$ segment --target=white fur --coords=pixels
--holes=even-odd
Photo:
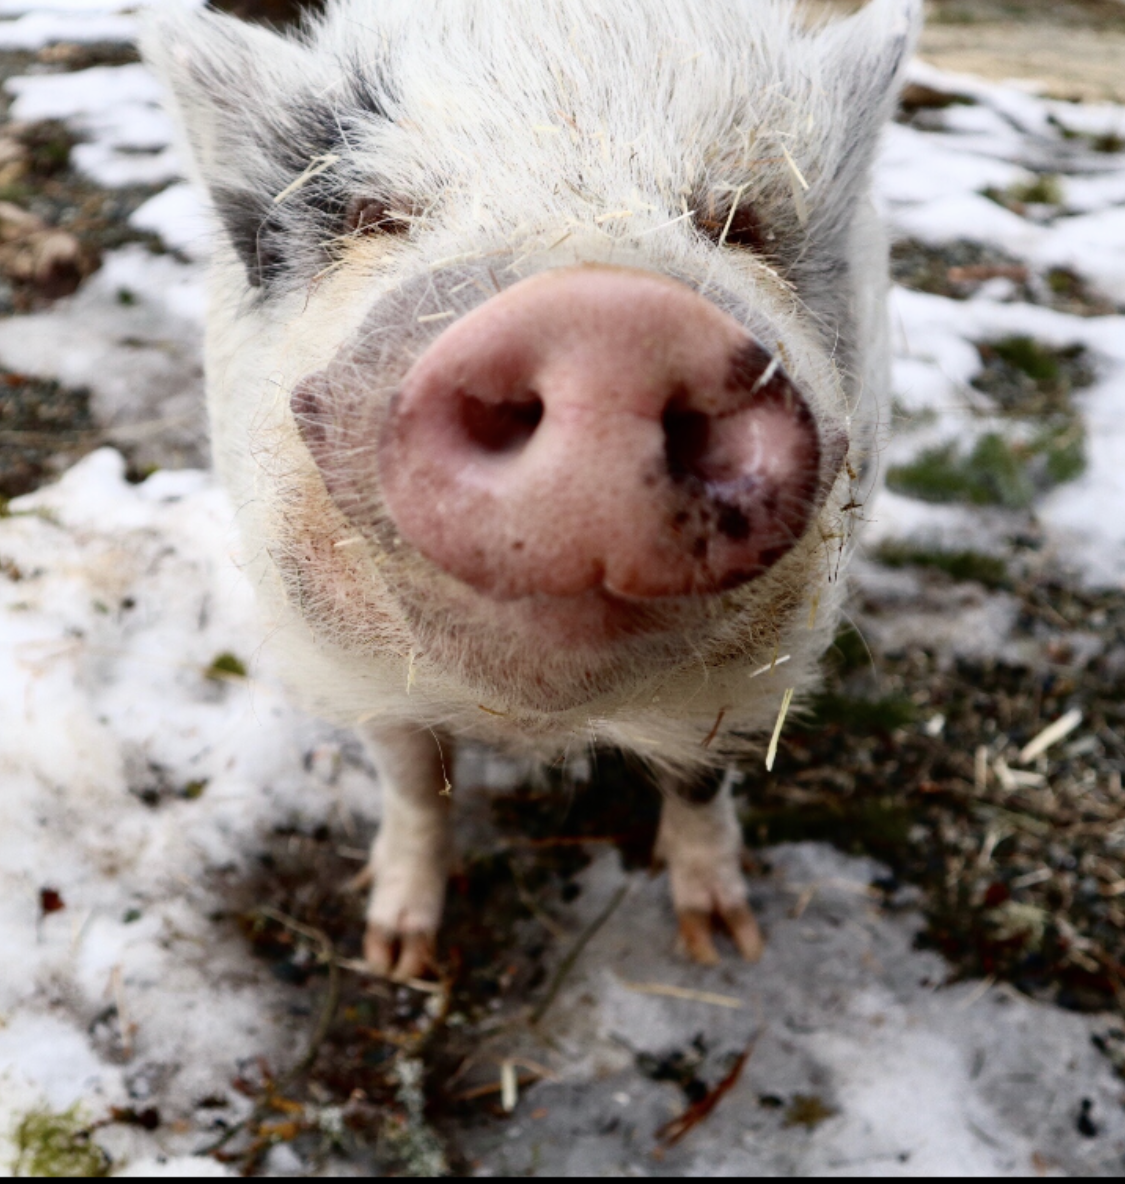
[[[834,631],[842,595],[839,577],[871,482],[864,469],[886,388],[885,247],[868,200],[870,160],[919,21],[919,0],[874,0],[854,17],[809,27],[786,0],[339,0],[289,39],[210,13],[166,12],[150,22],[144,50],[173,93],[195,168],[230,231],[216,244],[207,345],[208,394],[216,462],[239,507],[247,557],[296,692],[320,712],[346,722],[465,735],[546,755],[572,745],[613,744],[681,772],[719,762],[772,726],[784,689],[808,687]],[[453,284],[457,267],[506,285],[535,271],[582,261],[623,264],[680,276],[742,317],[764,346],[779,355],[818,419],[847,425],[849,458],[806,537],[770,573],[717,600],[683,652],[663,661],[641,657],[562,709],[542,709],[522,694],[519,673],[540,657],[512,652],[513,685],[482,684],[457,651],[472,640],[417,628],[396,590],[402,580],[433,589],[435,621],[450,590],[440,575],[358,533],[328,496],[289,407],[296,386],[352,348],[361,325],[386,357],[386,374],[369,381],[374,399],[389,399],[396,378],[442,326],[420,335],[417,312],[469,310],[484,284]],[[755,209],[766,237],[765,254],[716,244],[697,231],[691,215],[709,204],[721,213],[735,196]],[[354,195],[377,199],[409,225],[409,234],[342,238],[338,211]],[[575,678],[578,659],[555,655],[560,686]],[[378,917],[399,906],[398,894],[373,906]],[[724,857],[721,892],[737,895]],[[421,294],[405,312],[403,292]]]

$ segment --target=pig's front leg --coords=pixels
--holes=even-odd
[[[693,784],[664,775],[659,782],[664,799],[656,848],[656,857],[667,865],[673,902],[684,947],[694,961],[713,965],[720,960],[712,936],[712,925],[716,920],[726,927],[744,959],[757,962],[764,947],[758,925],[747,903],[747,889],[742,869],[743,843],[727,779],[710,800],[702,801]]]
[[[362,736],[377,767],[383,795],[382,821],[373,846],[369,868],[374,885],[367,913],[364,958],[376,973],[402,979],[421,976],[433,963],[436,935],[441,919],[452,851],[449,816],[450,801],[446,771],[451,768],[452,743],[441,743],[430,730],[406,726],[364,728]]]

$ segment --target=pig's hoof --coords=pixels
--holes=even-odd
[[[381,833],[374,850],[370,867],[375,885],[367,909],[364,948],[365,961],[374,973],[399,980],[421,977],[434,968],[435,940],[442,916],[448,869],[447,853],[439,842],[410,850],[400,838],[388,830]]]
[[[713,939],[713,923],[716,919],[724,925],[743,958],[750,962],[757,962],[763,953],[764,943],[756,920],[748,905],[742,904],[710,913],[702,910],[686,909],[678,913],[679,933],[684,950],[693,961],[706,965],[717,965],[721,960]]]
[[[758,924],[746,900],[746,885],[741,868],[741,851],[715,850],[706,846],[671,842],[665,834],[664,854],[668,864],[672,900],[677,915],[681,942],[688,957],[701,964],[713,965],[721,961],[712,936],[716,928],[725,928],[743,958],[751,962],[757,962],[765,947]]]
[[[367,926],[364,942],[364,960],[375,974],[395,980],[405,980],[422,978],[435,968],[435,935],[427,932],[396,933],[372,923]]]

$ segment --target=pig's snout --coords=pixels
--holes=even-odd
[[[644,271],[586,265],[540,273],[492,297],[442,333],[407,371],[380,440],[379,464],[386,507],[401,536],[442,569],[497,600],[533,595],[572,596],[598,588],[628,599],[714,593],[746,583],[778,560],[800,537],[814,512],[821,464],[821,443],[809,407],[778,364],[733,318],[683,284]]]

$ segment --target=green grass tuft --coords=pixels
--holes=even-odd
[[[1031,204],[1062,205],[1064,200],[1061,186],[1057,176],[1050,174],[1041,174],[1030,182],[1011,186],[1007,193],[1016,203]]]
[[[1057,382],[1060,376],[1060,366],[1053,350],[1026,336],[1014,336],[991,343],[991,348],[999,358],[1016,368],[1037,382]]]
[[[206,677],[215,680],[221,680],[225,678],[245,678],[248,672],[244,663],[234,655],[228,652],[224,652],[215,658],[206,671]]]
[[[990,588],[1005,588],[1011,586],[1005,562],[1002,559],[971,550],[954,551],[914,546],[908,544],[887,542],[877,552],[878,561],[887,567],[898,568],[913,566],[933,568],[944,572],[957,581],[974,581]]]
[[[109,1175],[111,1165],[108,1156],[90,1137],[88,1126],[82,1120],[77,1105],[56,1114],[44,1109],[30,1112],[19,1123],[15,1132],[17,1155],[12,1167],[12,1174],[17,1177],[55,1178],[60,1177],[104,1177]]]
[[[891,695],[874,699],[862,698],[831,692],[821,692],[811,698],[808,703],[813,713],[808,722],[800,726],[814,728],[832,725],[842,726],[860,732],[876,732],[889,733],[913,723],[917,717],[917,708],[912,701],[901,696]]]
[[[987,433],[978,440],[971,453],[966,458],[955,443],[924,451],[912,462],[891,468],[887,475],[888,487],[897,492],[933,503],[966,502],[973,505],[998,505],[1014,509],[1026,508],[1032,501],[1035,491],[1020,457],[1012,446],[998,433]]]

